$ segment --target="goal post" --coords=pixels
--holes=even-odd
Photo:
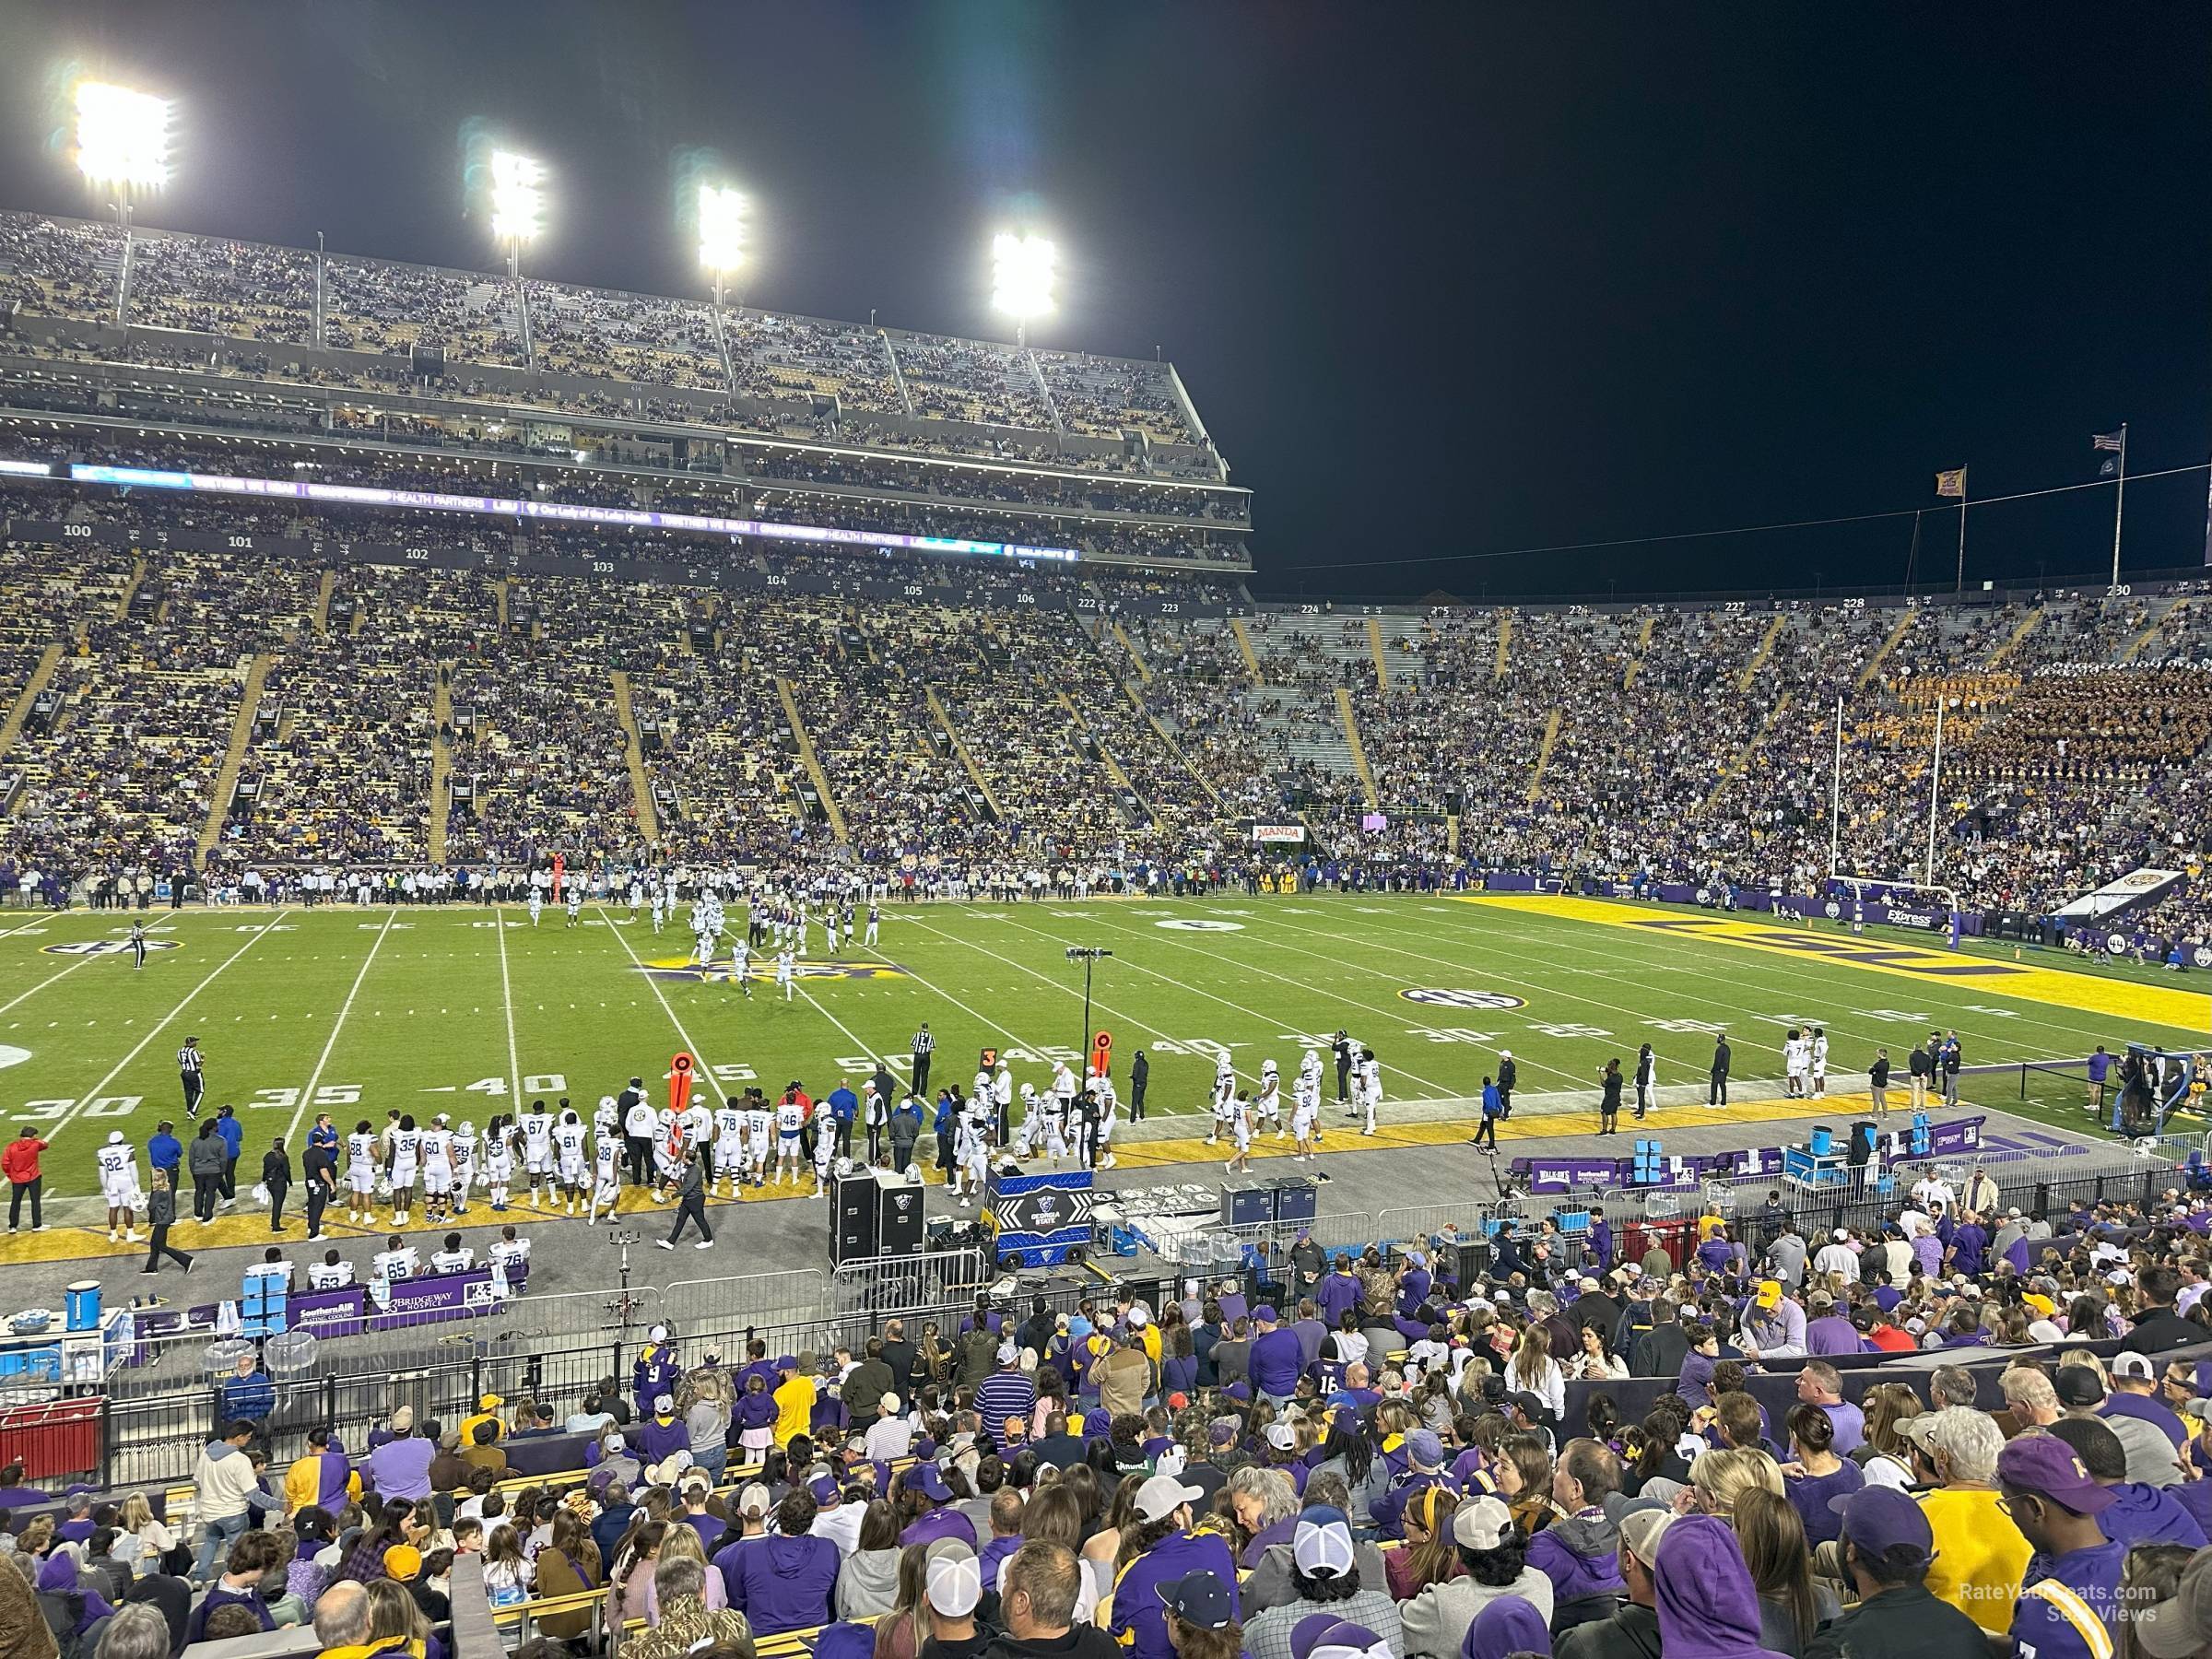
[[[1947,931],[1952,948],[1957,948],[1960,939],[1962,909],[1957,889],[1949,885],[1893,877],[1840,873],[1831,878],[1831,886],[1845,895],[1844,912],[1839,919],[1857,929],[1863,925],[1869,892],[1879,892],[1882,902],[1896,911],[1900,898],[1907,901],[1902,908],[1924,911],[1931,918],[1929,931]],[[1932,919],[1939,915],[1944,920],[1939,927]]]

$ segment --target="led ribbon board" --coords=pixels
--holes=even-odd
[[[350,505],[528,518],[599,526],[644,528],[818,544],[865,547],[934,554],[1075,563],[1081,558],[1077,550],[950,537],[936,537],[705,515],[284,479],[243,477],[106,465],[71,464],[70,478],[83,483]]]

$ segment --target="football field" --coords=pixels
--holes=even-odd
[[[1190,900],[885,906],[880,947],[824,957],[818,927],[789,1000],[756,965],[748,999],[727,969],[689,964],[688,932],[587,904],[579,924],[477,907],[147,912],[155,950],[135,970],[121,913],[0,914],[0,1130],[27,1123],[50,1140],[48,1192],[89,1193],[92,1148],[115,1127],[141,1145],[163,1115],[182,1123],[175,1050],[195,1035],[206,1056],[206,1108],[233,1104],[246,1125],[244,1176],[277,1134],[298,1153],[316,1112],[382,1124],[388,1110],[483,1121],[528,1099],[569,1094],[582,1112],[640,1074],[658,1099],[672,1055],[687,1052],[721,1088],[801,1081],[817,1097],[881,1056],[903,1077],[912,1034],[925,1020],[938,1040],[931,1083],[970,1084],[981,1048],[998,1048],[1020,1082],[1045,1083],[1053,1059],[1075,1060],[1084,1039],[1084,971],[1064,953],[1077,944],[1111,949],[1092,979],[1092,1029],[1112,1033],[1117,1078],[1139,1047],[1151,1056],[1150,1114],[1199,1112],[1220,1053],[1249,1081],[1270,1056],[1291,1075],[1305,1044],[1324,1047],[1339,1026],[1377,1053],[1389,1101],[1467,1100],[1505,1047],[1517,1055],[1523,1095],[1570,1092],[1593,1101],[1603,1063],[1655,1043],[1663,1085],[1703,1078],[1718,1028],[1730,1033],[1738,1080],[1779,1077],[1779,1039],[1790,1024],[1825,1025],[1836,1073],[1862,1071],[1882,1044],[1898,1066],[1931,1025],[1959,1031],[1969,1066],[2083,1056],[2097,1043],[2205,1047],[2212,1003],[2187,979],[2065,972],[2049,955],[1957,954],[1895,936],[1585,900],[1529,897],[1311,895]],[[2023,1105],[2018,1072],[1972,1077],[1967,1098],[2080,1128],[2080,1084],[2036,1073]]]

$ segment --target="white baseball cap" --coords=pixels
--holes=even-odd
[[[1300,1571],[1311,1574],[1324,1571],[1339,1577],[1353,1571],[1356,1561],[1355,1548],[1347,1522],[1340,1511],[1318,1507],[1308,1510],[1299,1520],[1293,1533],[1293,1559]]]
[[[925,1587],[932,1610],[949,1618],[964,1618],[974,1609],[981,1597],[981,1565],[973,1551],[955,1539],[941,1539],[928,1547]]]
[[[1183,1504],[1203,1501],[1206,1496],[1204,1489],[1195,1486],[1187,1487],[1171,1476],[1155,1475],[1145,1481],[1138,1490],[1135,1501],[1135,1511],[1140,1521],[1149,1523],[1166,1519]]]

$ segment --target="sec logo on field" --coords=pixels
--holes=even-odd
[[[1404,999],[1426,1006],[1440,1006],[1462,1009],[1503,1010],[1526,1006],[1524,999],[1503,993],[1460,989],[1407,988],[1400,991],[1399,995]]]
[[[1191,919],[1174,918],[1159,921],[1153,924],[1159,929],[1201,932],[1227,932],[1242,930],[1244,924],[1241,923],[1206,919]]]
[[[97,956],[126,954],[132,948],[127,940],[99,940],[59,943],[41,947],[41,953],[77,956]],[[148,938],[145,943],[149,951],[164,950],[182,947],[179,941]]]

